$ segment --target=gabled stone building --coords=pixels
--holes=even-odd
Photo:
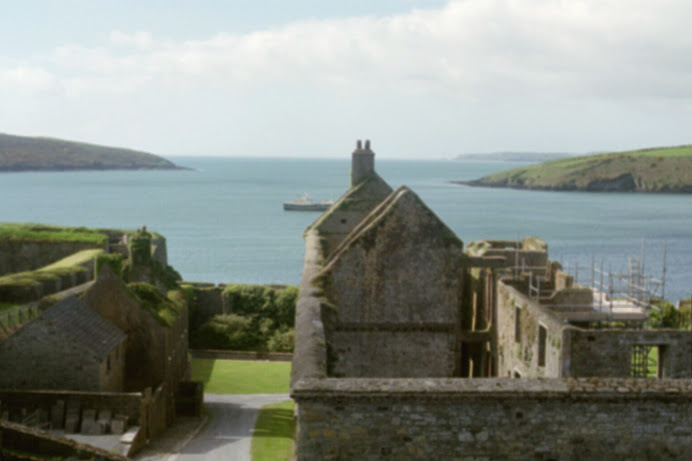
[[[692,456],[692,332],[676,330],[592,329],[591,322],[605,319],[593,303],[594,292],[573,282],[558,264],[549,260],[545,243],[533,237],[520,242],[485,241],[472,243],[466,252],[460,239],[406,186],[393,191],[374,171],[374,155],[368,143],[359,143],[352,155],[352,187],[305,232],[305,261],[296,312],[296,340],[290,386],[298,414],[297,456],[299,460],[466,459],[687,459]],[[660,356],[658,379],[634,379],[631,365],[635,351],[655,345]],[[610,311],[608,319],[641,324],[641,314]],[[537,296],[533,290],[536,282],[544,288]]]
[[[125,370],[126,334],[73,295],[57,303],[26,324],[0,344],[0,388],[74,390],[88,391],[119,392],[123,390]]]

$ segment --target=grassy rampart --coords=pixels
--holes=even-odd
[[[6,240],[20,242],[72,242],[91,243],[97,246],[105,245],[107,241],[107,235],[101,231],[89,229],[82,227],[70,227],[58,226],[30,223],[0,223],[0,240]]]
[[[87,281],[93,278],[93,265],[95,258],[104,251],[97,248],[78,252],[54,263],[36,270],[10,274],[0,277],[0,299],[4,303],[24,303],[37,300],[44,296],[63,290]]]

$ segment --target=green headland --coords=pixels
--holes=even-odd
[[[525,167],[508,170],[470,181],[452,181],[456,183],[474,186],[548,190],[584,191],[643,192],[692,193],[692,145],[674,147],[652,148],[631,151],[572,157],[550,161]]]
[[[129,149],[103,146],[85,143],[50,138],[17,136],[0,133],[0,172],[39,171],[96,170],[162,169],[181,169],[177,165],[159,156],[144,152]]]

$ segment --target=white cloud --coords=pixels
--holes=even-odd
[[[138,123],[137,129],[165,119],[170,127],[176,124],[166,105],[175,102],[177,116],[229,116],[252,132],[262,133],[265,123],[311,123],[312,113],[300,115],[300,98],[310,99],[311,110],[344,111],[315,122],[330,128],[369,126],[391,116],[391,138],[398,136],[399,125],[413,124],[418,128],[427,120],[415,103],[437,117],[435,130],[428,127],[429,136],[441,136],[454,129],[444,118],[457,117],[469,123],[483,123],[485,127],[469,133],[484,142],[503,136],[515,143],[521,139],[521,131],[508,135],[520,119],[525,131],[541,123],[554,129],[553,139],[567,138],[567,126],[586,119],[594,131],[599,125],[594,113],[609,114],[611,118],[637,104],[660,103],[687,114],[692,96],[692,38],[687,21],[692,15],[692,1],[676,0],[458,0],[436,9],[420,10],[385,17],[363,16],[322,20],[310,19],[243,34],[225,32],[188,41],[157,37],[146,31],[113,30],[99,45],[61,44],[39,56],[31,56],[16,65],[0,62],[0,92],[17,100],[15,106],[32,106],[17,98],[35,93],[38,99],[47,91],[60,95],[80,120],[107,107],[112,112],[101,116]],[[195,122],[208,139],[215,134],[203,130],[220,130],[224,124],[216,120],[211,123]],[[368,104],[379,112],[361,120],[357,107]],[[545,122],[535,113],[541,110],[564,113]],[[274,109],[271,105],[292,105],[273,118],[265,115]],[[256,104],[250,115],[239,104]],[[515,106],[534,104],[531,110]],[[319,97],[325,101],[322,107],[315,100]],[[297,129],[280,128],[289,134]],[[100,104],[98,111],[89,104]]]
[[[51,75],[44,73],[40,79],[62,81],[69,87],[79,87],[85,91],[133,91],[150,85],[173,84],[179,86],[211,85],[232,91],[260,85],[280,83],[323,86],[352,91],[362,89],[406,92],[439,91],[465,97],[480,97],[497,92],[528,91],[603,96],[641,97],[665,95],[691,96],[692,38],[685,19],[692,16],[692,2],[667,0],[528,1],[468,0],[450,2],[446,7],[433,10],[414,10],[407,14],[382,18],[366,17],[305,21],[243,35],[223,33],[210,38],[184,42],[157,39],[146,32],[111,32],[108,43],[98,48],[72,45],[58,47],[50,60]],[[18,68],[4,73],[23,72]],[[45,61],[33,64],[44,67]]]
[[[40,67],[22,65],[5,69],[0,68],[0,88],[7,90],[10,89],[14,92],[25,94],[37,93],[40,94],[55,90],[58,83],[52,74],[44,68]]]

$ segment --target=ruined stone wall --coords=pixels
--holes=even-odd
[[[519,380],[490,378],[486,379],[397,379],[307,380],[294,387],[292,395],[298,404],[297,460],[429,460],[433,459],[496,460],[580,460],[585,459],[634,460],[664,459],[671,460],[689,460],[692,456],[692,380],[564,380]]]
[[[93,243],[67,242],[19,242],[3,240],[0,243],[0,275],[5,275],[11,273],[34,270],[47,265],[78,252],[87,249],[99,248],[106,249],[106,244],[100,246]]]
[[[630,377],[633,348],[636,345],[647,345],[658,346],[658,362],[662,378],[692,378],[692,332],[681,330],[584,330],[570,329],[565,331],[565,342],[566,350],[565,376],[584,377],[595,376]]]
[[[565,326],[550,312],[544,307],[528,298],[506,281],[498,281],[497,286],[497,372],[499,377],[562,377],[562,354],[563,330]],[[540,365],[541,340],[543,339],[541,329],[545,332],[544,349],[545,361]]]
[[[168,267],[167,248],[166,238],[158,234],[153,234],[151,242],[151,256],[152,260],[160,263],[163,268]]]
[[[337,331],[332,333],[330,343],[334,345],[334,358],[330,365],[330,375],[336,377],[396,377],[405,373],[411,377],[445,377],[454,376],[457,365],[455,358],[456,336],[453,331],[417,330],[412,327],[411,331]]]

